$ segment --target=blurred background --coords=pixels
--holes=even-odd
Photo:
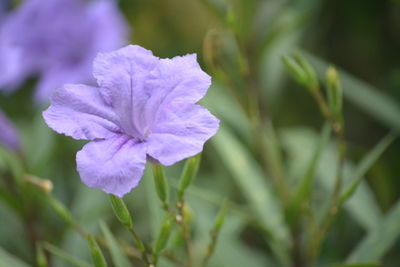
[[[205,147],[198,177],[187,193],[192,219],[192,234],[195,257],[200,258],[210,240],[208,233],[223,199],[228,198],[231,203],[216,249],[209,266],[281,266],[283,262],[278,259],[272,240],[284,243],[286,227],[272,176],[283,176],[290,190],[294,190],[305,170],[317,143],[320,130],[324,122],[317,105],[306,90],[294,82],[287,74],[281,61],[282,55],[298,52],[306,57],[322,78],[328,65],[332,64],[338,69],[342,83],[344,98],[345,139],[347,144],[345,173],[352,173],[365,154],[389,132],[400,129],[400,1],[378,0],[329,1],[308,0],[119,0],[119,8],[130,26],[131,36],[130,43],[141,45],[160,57],[171,57],[195,52],[203,69],[213,77],[213,84],[202,104],[211,110],[221,121],[221,131]],[[44,123],[40,113],[48,106],[33,102],[35,76],[25,82],[19,90],[11,94],[0,94],[0,107],[17,128],[22,140],[22,151],[7,157],[20,163],[25,172],[52,181],[54,188],[52,194],[68,207],[79,224],[90,232],[99,233],[99,220],[104,221],[118,238],[130,240],[115,220],[105,193],[84,187],[75,168],[75,155],[84,143],[52,132]],[[359,189],[335,219],[322,247],[317,266],[329,266],[346,262],[380,262],[379,266],[400,267],[400,213],[390,213],[399,206],[400,186],[399,141],[395,141],[371,167]],[[57,216],[37,189],[25,189],[23,194],[4,194],[0,203],[0,245],[5,252],[0,252],[0,266],[9,266],[1,262],[6,252],[30,265],[35,266],[35,242],[42,240],[53,244],[77,258],[89,262],[90,257],[85,241],[61,219]],[[163,214],[155,192],[151,173],[148,169],[141,183],[125,198],[132,213],[137,230],[145,241],[151,241],[157,232]],[[317,206],[324,201],[333,184],[336,162],[332,139],[324,150],[317,167],[312,205]],[[273,140],[268,134],[256,136],[260,121],[273,122],[281,161],[277,165],[264,157],[260,140]],[[166,168],[172,187],[176,186],[183,164]],[[169,243],[170,250],[182,253],[182,242],[176,232]],[[48,253],[51,266],[73,266],[62,258]],[[2,177],[10,175],[10,169],[6,160],[2,159],[0,163]],[[163,259],[160,266],[175,266]],[[22,212],[15,212],[22,205]],[[286,244],[289,249],[294,244]]]

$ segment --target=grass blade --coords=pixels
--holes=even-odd
[[[354,173],[353,179],[343,192],[340,201],[342,205],[345,202],[353,196],[358,186],[361,182],[363,178],[366,173],[379,158],[382,154],[396,138],[398,136],[394,133],[390,133],[382,139],[369,153],[365,155],[356,169]]]
[[[129,261],[124,254],[122,250],[119,246],[115,238],[112,233],[108,227],[105,223],[101,221],[100,223],[100,227],[103,234],[106,240],[108,245],[109,245],[111,257],[114,265],[117,267],[130,267],[131,265]]]
[[[0,267],[11,267],[9,266],[18,267],[28,267],[30,266],[15,256],[11,254],[2,248],[0,246]]]
[[[400,200],[395,205],[386,215],[383,219],[380,225],[378,225],[369,231],[367,235],[359,244],[353,252],[349,255],[347,262],[350,263],[355,263],[363,261],[379,261],[395,242],[400,235]]]
[[[75,257],[61,249],[49,243],[45,242],[44,244],[43,242],[43,248],[50,252],[52,254],[67,262],[72,266],[79,267],[92,267],[92,265],[80,259],[75,258]]]
[[[313,187],[313,184],[317,166],[323,149],[326,145],[328,143],[331,132],[331,128],[329,124],[325,124],[320,135],[317,145],[313,152],[311,159],[309,160],[305,174],[300,182],[299,186],[288,207],[287,212],[288,220],[292,221],[298,216],[296,216],[300,210],[301,204],[310,199]]]
[[[242,191],[252,209],[261,225],[263,225],[272,237],[272,242],[271,246],[276,247],[276,253],[280,255],[282,261],[285,262],[285,253],[281,246],[288,246],[288,231],[283,220],[283,213],[272,191],[272,187],[268,184],[267,179],[261,170],[258,164],[254,161],[249,153],[241,143],[225,128],[221,127],[218,134],[211,140],[224,164],[230,172],[234,180]]]

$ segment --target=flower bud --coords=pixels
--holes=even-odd
[[[35,186],[41,190],[45,193],[49,193],[52,192],[53,188],[53,185],[51,181],[46,179],[42,179],[32,175],[28,174],[26,174],[25,176],[24,174],[24,179],[26,182]]]
[[[96,267],[107,267],[107,264],[103,254],[95,239],[92,235],[88,235],[87,238],[88,244],[90,251],[92,259],[93,265]]]
[[[226,16],[225,19],[227,26],[234,31],[238,30],[237,29],[237,19],[233,8],[231,7],[233,6],[229,6],[227,10]]]
[[[304,85],[306,84],[306,74],[299,64],[291,58],[287,56],[282,56],[282,61],[287,70],[294,80],[296,80],[299,84]]]
[[[56,199],[52,197],[49,197],[48,199],[49,203],[55,211],[57,214],[59,216],[66,222],[71,225],[73,225],[74,224],[73,219],[71,214],[65,206],[65,205]]]
[[[331,66],[329,66],[326,73],[326,78],[327,92],[329,105],[333,113],[336,117],[340,116],[342,109],[342,88],[341,86],[339,77],[337,72],[335,68]]]
[[[296,53],[294,56],[295,59],[301,68],[302,68],[306,75],[306,86],[312,91],[317,89],[318,87],[318,79],[316,73],[314,69],[310,64],[300,53]]]
[[[182,213],[183,219],[184,224],[189,225],[193,218],[193,213],[191,209],[188,205],[184,204],[182,209]]]
[[[193,179],[197,174],[201,158],[201,153],[195,156],[188,159],[185,164],[180,180],[178,195],[180,198],[183,197],[184,192],[191,183]]]
[[[287,70],[291,75],[293,79],[294,79],[300,84],[304,86],[312,93],[318,89],[318,81],[316,73],[312,66],[308,63],[304,57],[299,54],[295,54],[293,58],[286,56],[282,56],[282,61],[285,66]]]
[[[169,215],[167,215],[164,219],[159,233],[156,241],[154,249],[157,254],[165,248],[169,239],[169,238],[171,231],[171,219]]]
[[[221,39],[221,33],[219,32],[215,29],[212,29],[207,32],[203,42],[203,57],[205,62],[209,68],[214,69],[219,65],[219,61],[222,53],[222,47],[223,47]]]
[[[159,198],[163,204],[166,209],[168,206],[169,192],[169,188],[165,173],[163,167],[159,164],[153,164],[153,174],[157,193]]]
[[[226,214],[228,207],[228,201],[225,199],[222,204],[219,212],[216,218],[214,226],[213,231],[218,232],[220,232],[219,231],[223,225],[225,220]]]
[[[36,262],[38,267],[47,267],[48,265],[47,259],[43,250],[42,246],[38,243],[36,243]]]
[[[133,229],[133,225],[132,218],[123,200],[115,195],[109,194],[112,206],[113,209],[115,214],[118,219],[125,227],[129,229]]]

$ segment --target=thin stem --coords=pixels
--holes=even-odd
[[[339,200],[342,187],[342,180],[346,149],[346,143],[344,139],[344,134],[343,119],[334,117],[324,97],[321,92],[319,87],[313,90],[313,96],[318,104],[323,115],[332,125],[333,132],[337,139],[337,143],[338,163],[334,187],[329,205],[327,210],[323,217],[319,226],[315,231],[311,238],[309,249],[309,260],[313,265],[320,250],[322,241],[327,233],[332,222],[335,216],[338,212],[340,208]]]
[[[187,252],[187,266],[190,267],[192,266],[192,250],[190,236],[190,232],[187,225],[185,221],[184,206],[185,204],[183,196],[178,200],[178,201],[176,205],[178,210],[178,214],[175,216],[175,220],[180,226],[184,240],[186,252]]]
[[[141,253],[141,257],[145,264],[150,267],[150,266],[154,266],[151,264],[151,260],[150,260],[148,255],[150,254],[148,250],[146,248],[144,244],[141,240],[138,235],[134,230],[132,226],[131,228],[128,228],[129,232],[130,232],[135,243],[135,244]]]
[[[169,260],[170,262],[174,263],[179,266],[184,266],[185,264],[183,262],[178,259],[173,255],[166,251],[162,253],[162,256]]]
[[[207,250],[207,252],[201,264],[201,267],[205,267],[207,264],[209,260],[214,253],[217,241],[218,233],[217,231],[212,231],[211,234],[211,242],[208,247]]]

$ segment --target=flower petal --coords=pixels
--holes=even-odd
[[[171,59],[160,59],[159,63],[146,83],[145,87],[151,93],[146,103],[146,108],[142,112],[149,129],[152,130],[157,119],[158,114],[163,112],[171,106],[185,106],[189,104],[193,104],[200,100],[206,93],[211,83],[211,77],[202,71],[197,61],[195,53],[190,55],[178,56]]]
[[[47,110],[43,112],[43,116],[48,126],[57,132],[73,137],[75,139],[85,139],[90,140],[106,138],[121,132],[119,125],[119,119],[110,106],[106,104],[100,93],[98,88],[91,87],[83,85],[76,85],[68,84],[56,89],[51,99],[51,105]]]
[[[54,91],[60,86],[64,84],[68,84],[72,82],[83,81],[90,83],[90,82],[94,83],[94,79],[89,79],[90,75],[90,64],[85,64],[82,62],[81,64],[77,64],[73,67],[75,68],[59,66],[48,70],[44,73],[42,75],[38,81],[36,88],[35,95],[35,101],[40,104],[47,104],[50,100],[50,96],[52,96]]]
[[[197,154],[202,151],[204,143],[215,134],[219,126],[219,120],[216,118],[203,107],[198,105],[186,105],[185,107],[177,110],[170,110],[162,113],[157,122],[152,134],[147,138],[148,148],[148,154],[160,162],[165,165],[171,165],[183,159]]]
[[[130,45],[126,47],[110,53],[99,53],[94,62],[93,69],[93,74],[101,88],[102,93],[110,104],[113,106],[117,114],[122,118],[121,124],[124,129],[124,132],[139,139],[144,139],[144,130],[147,126],[142,112],[145,108],[146,103],[150,95],[148,88],[145,88],[145,83],[149,76],[151,71],[158,62],[158,58],[153,56],[152,52],[138,46]]]
[[[129,38],[129,25],[125,20],[118,7],[117,1],[111,0],[104,0],[100,1],[93,1],[88,4],[87,11],[88,15],[87,20],[92,25],[93,43],[93,52],[107,52],[119,48],[125,44]],[[96,55],[91,58],[91,67],[94,59]]]
[[[138,143],[131,137],[121,136],[115,136],[106,140],[101,140],[93,141],[84,146],[82,150],[77,153],[77,169],[80,174],[82,180],[87,186],[102,190],[107,193],[121,197],[125,194],[131,191],[132,188],[136,187],[142,177],[146,162],[146,147],[145,143]]]
[[[206,93],[211,83],[211,77],[201,69],[198,63],[196,54],[190,54],[183,56],[178,56],[171,59],[161,59],[156,69],[153,73],[153,79],[148,82],[147,87],[155,88],[152,93],[152,98],[156,98],[161,99],[162,103],[160,104],[167,104],[182,105],[193,104],[199,101]]]

